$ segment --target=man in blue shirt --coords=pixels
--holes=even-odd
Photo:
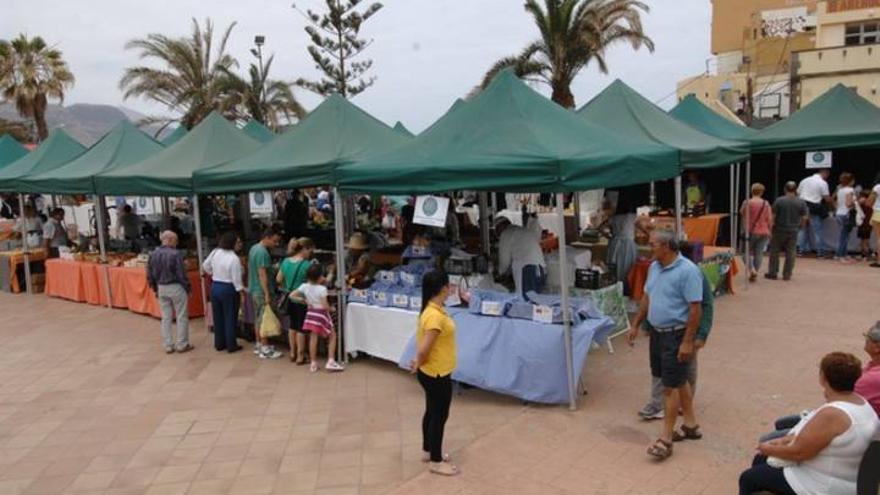
[[[702,437],[694,414],[692,393],[687,383],[687,378],[695,352],[695,341],[702,314],[701,305],[703,298],[703,277],[698,267],[679,253],[679,246],[673,233],[668,231],[656,231],[651,234],[650,245],[655,259],[649,270],[644,296],[641,302],[639,312],[628,335],[629,344],[633,346],[642,323],[646,319],[653,329],[650,334],[650,360],[652,376],[660,378],[663,386],[665,417],[660,437],[648,449],[648,454],[662,460],[672,455],[672,442],[687,439],[697,440]],[[684,422],[679,431],[675,429],[679,408],[683,411]]]

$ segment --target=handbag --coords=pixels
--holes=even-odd
[[[260,336],[267,338],[276,337],[281,335],[281,323],[275,314],[273,309],[269,307],[265,307],[260,324]]]
[[[829,216],[829,212],[823,203],[814,203],[805,201],[810,216],[816,216],[823,220]]]

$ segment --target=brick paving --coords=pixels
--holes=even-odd
[[[793,283],[761,281],[747,291],[718,300],[714,333],[701,356],[697,408],[705,439],[677,446],[674,457],[659,465],[643,454],[660,425],[641,423],[634,414],[646,399],[649,383],[646,340],[631,350],[619,340],[615,356],[603,350],[591,353],[584,375],[587,393],[576,413],[560,407],[526,406],[511,398],[473,390],[455,397],[447,433],[447,446],[464,472],[456,479],[427,475],[419,461],[422,394],[415,380],[389,363],[358,359],[344,374],[310,373],[285,361],[259,361],[249,351],[236,354],[215,353],[200,320],[193,323],[194,352],[167,356],[160,346],[158,321],[129,313],[46,298],[0,294],[0,494],[141,494],[402,493],[473,494],[634,493],[733,493],[738,473],[749,463],[756,438],[776,416],[815,405],[822,400],[817,381],[818,357],[833,349],[863,354],[861,333],[877,317],[879,269],[800,259]]]

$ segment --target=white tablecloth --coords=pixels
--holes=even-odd
[[[345,313],[345,353],[351,355],[358,351],[367,353],[375,357],[397,363],[403,353],[409,339],[416,331],[418,316],[417,312],[394,308],[370,306],[359,303],[349,303]]]

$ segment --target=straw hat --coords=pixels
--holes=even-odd
[[[346,247],[349,249],[362,250],[369,250],[369,245],[365,236],[361,232],[352,234]]]

